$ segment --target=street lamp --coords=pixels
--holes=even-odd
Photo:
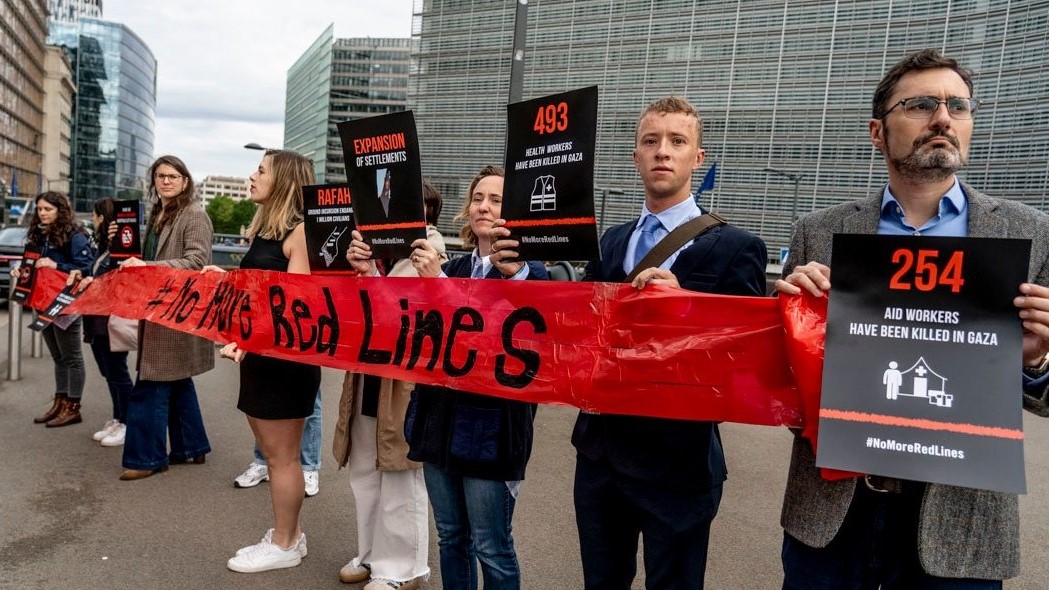
[[[252,142],[242,146],[246,149],[266,151],[266,150],[271,149],[260,145],[259,143]]]
[[[600,190],[602,195],[601,199],[600,220],[600,226],[602,231],[607,228],[605,223],[606,219],[607,199],[609,195],[624,195],[625,193],[621,189],[595,187],[595,189]]]
[[[804,174],[796,174],[790,173],[769,167],[765,167],[763,171],[787,178],[794,183],[794,194],[792,204],[791,225],[793,225],[797,217],[797,210],[799,194],[799,185],[801,180],[804,176]]]

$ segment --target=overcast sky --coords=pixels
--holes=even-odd
[[[103,0],[103,19],[128,25],[150,48],[158,61],[155,155],[174,154],[185,160],[196,181],[209,174],[248,176],[257,165],[261,152],[243,149],[245,143],[255,142],[265,146],[281,147],[283,139],[284,100],[287,70],[331,22],[335,25],[335,37],[410,37],[412,0],[187,0],[176,2],[144,2],[140,0]]]

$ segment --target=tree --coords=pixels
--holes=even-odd
[[[256,205],[247,199],[238,202],[225,195],[218,195],[206,206],[206,211],[212,221],[215,233],[224,234],[238,234],[242,226],[247,226],[250,222],[255,213]]]

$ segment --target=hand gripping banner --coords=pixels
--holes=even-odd
[[[233,341],[250,352],[313,364],[410,381],[446,386],[521,401],[570,405],[592,412],[786,426],[816,425],[798,391],[789,361],[778,299],[711,295],[654,286],[641,291],[623,284],[445,279],[330,277],[247,270],[202,273],[149,265],[112,272],[94,281],[65,312],[121,316],[146,320],[222,343]],[[64,274],[45,269],[28,305],[43,310],[64,286]],[[818,362],[805,366],[816,371]]]

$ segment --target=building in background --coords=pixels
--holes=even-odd
[[[91,18],[81,18],[75,23],[51,22],[49,42],[66,48],[71,58],[77,91],[73,112],[71,192],[74,208],[81,212],[89,211],[94,200],[104,197],[123,199],[141,198],[146,190],[146,172],[153,159],[157,61],[148,46],[125,25]]]
[[[73,23],[78,22],[81,17],[98,19],[102,19],[102,0],[47,0],[47,4],[49,12],[49,20],[58,22]]]
[[[207,175],[197,186],[197,195],[206,207],[216,196],[227,196],[235,201],[239,201],[250,198],[250,180],[242,177],[211,175]]]
[[[45,0],[0,0],[0,196],[6,197],[12,193],[23,196],[36,195],[41,185],[45,62],[47,30],[46,26],[47,10]]]
[[[977,117],[969,166],[960,176],[991,195],[1018,200],[1049,211],[1049,69],[1049,0],[878,1],[830,0],[825,2],[649,0],[534,0],[529,3],[523,99],[598,84],[600,93],[595,180],[599,212],[603,195],[608,201],[603,228],[638,216],[641,188],[631,158],[637,116],[644,105],[666,94],[684,95],[703,112],[707,161],[692,182],[695,188],[711,163],[718,161],[717,187],[701,196],[701,203],[767,240],[773,261],[789,238],[793,214],[868,195],[887,181],[880,154],[872,148],[867,131],[873,91],[884,71],[910,50],[936,47],[975,70],[976,96],[985,102]],[[417,115],[424,173],[434,180],[454,211],[473,174],[486,163],[502,163],[515,3],[501,0],[416,0],[412,35],[415,43],[408,105]],[[456,232],[447,216],[440,226],[447,234]]]
[[[317,181],[323,183],[341,182],[346,179],[341,143],[335,124],[343,121],[405,110],[406,105],[410,56],[412,44],[409,38],[334,38],[334,25],[330,25],[288,70],[287,81],[284,136],[284,148],[297,151],[313,161]]]
[[[65,49],[48,45],[45,60],[44,105],[42,164],[43,184],[46,189],[68,193],[70,189],[72,114],[72,110],[76,89],[73,83],[71,64]]]

